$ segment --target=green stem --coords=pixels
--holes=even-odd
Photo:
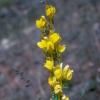
[[[56,94],[52,93],[52,100],[60,100],[60,98],[58,94]]]

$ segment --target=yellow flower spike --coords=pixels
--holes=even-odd
[[[62,77],[62,68],[58,65],[54,70],[54,74],[57,80],[60,80]]]
[[[45,16],[40,16],[42,17],[38,20],[36,20],[36,27],[40,29],[44,28],[45,26],[46,28],[46,24],[47,22]]]
[[[37,43],[37,46],[42,49],[46,48],[47,44],[48,43],[44,40],[41,40],[41,41]]]
[[[53,18],[56,12],[56,8],[54,6],[50,5],[46,5],[46,16],[50,18]]]
[[[49,85],[53,87],[56,83],[56,77],[52,76],[51,75],[48,79],[48,81]]]
[[[54,87],[54,90],[55,94],[62,93],[62,86],[60,84],[56,84]]]
[[[65,51],[66,47],[65,45],[58,45],[57,50],[58,48],[58,52],[63,53]]]
[[[52,60],[46,60],[46,64],[45,62],[44,67],[46,68],[50,71],[52,71],[52,70],[54,66],[54,61]]]
[[[51,33],[49,37],[50,41],[53,41],[51,42],[56,43],[60,41],[61,39],[60,35],[57,33],[52,33],[52,35]]]
[[[37,46],[42,49],[45,55],[45,58],[47,58],[44,64],[44,66],[50,73],[50,77],[48,79],[48,84],[49,84],[51,88],[52,95],[53,97],[55,93],[56,95],[54,98],[54,100],[56,96],[58,97],[55,99],[61,100],[69,100],[69,97],[68,97],[64,95],[63,96],[63,91],[62,91],[64,84],[64,82],[72,79],[73,74],[73,70],[71,69],[70,69],[69,65],[66,65],[63,69],[63,63],[61,61],[61,54],[65,51],[66,47],[65,45],[60,44],[62,38],[61,37],[59,34],[60,33],[55,32],[54,23],[54,16],[56,12],[56,8],[54,6],[46,4],[49,2],[46,2],[45,14],[46,12],[46,18],[45,16],[41,16],[40,19],[36,20],[36,27],[40,29],[41,30],[41,34],[40,36],[41,40],[37,43]]]

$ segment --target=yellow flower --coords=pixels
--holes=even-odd
[[[46,5],[46,16],[50,18],[53,18],[56,12],[56,10],[54,6],[50,5]]]
[[[54,90],[55,94],[61,93],[62,91],[62,86],[60,84],[56,84],[54,87]]]
[[[49,85],[53,87],[56,82],[56,77],[52,76],[51,75],[48,79],[48,81]]]
[[[66,77],[67,80],[71,80],[73,75],[73,70],[69,70]]]
[[[41,40],[41,41],[37,43],[38,47],[42,48],[40,49],[46,48],[47,44],[48,43],[44,40]]]
[[[54,50],[54,45],[51,41],[47,41],[47,50]]]
[[[63,69],[63,75],[67,75],[66,74],[68,71],[70,69],[68,63]]]
[[[45,50],[54,50],[54,45],[47,37],[46,39],[42,39],[41,41],[37,43],[38,47]]]
[[[56,79],[60,80],[62,77],[62,69],[59,65],[57,66],[56,66],[54,70],[54,74],[56,78]]]
[[[55,43],[59,42],[61,39],[60,35],[56,33],[53,33],[48,36],[50,37],[44,37],[44,39],[43,39],[39,42],[37,43],[38,47],[42,48],[40,49],[50,50],[54,50],[54,47]],[[61,48],[60,46],[59,49],[61,52]],[[63,46],[62,48],[63,49]],[[63,51],[63,50],[62,50],[62,51]]]
[[[36,20],[36,27],[40,29],[44,28],[45,27],[47,22],[46,23],[46,19],[45,16],[40,16],[42,17],[38,20]]]
[[[59,44],[57,48],[58,52],[63,53],[64,52],[66,48],[65,45],[61,45]]]
[[[56,43],[60,41],[61,39],[60,35],[57,33],[51,33],[49,37],[50,41],[53,41],[51,42]]]
[[[69,65],[66,65],[63,70],[63,78],[67,80],[71,80],[73,75],[73,70],[69,68]]]
[[[45,69],[46,67],[49,71],[53,71],[52,70],[54,66],[54,61],[50,59],[45,61],[47,62],[44,64]]]

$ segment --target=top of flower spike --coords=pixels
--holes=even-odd
[[[56,12],[56,8],[54,6],[50,5],[46,5],[45,12],[46,10],[46,16],[50,18],[53,18]]]

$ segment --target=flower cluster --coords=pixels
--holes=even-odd
[[[48,82],[51,88],[52,93],[55,94],[58,99],[56,100],[69,100],[69,97],[68,97],[64,95],[63,96],[63,91],[64,83],[65,81],[69,81],[71,80],[73,75],[73,70],[68,66],[70,65],[67,65],[63,66],[63,63],[61,61],[61,54],[65,51],[66,47],[63,43],[62,45],[61,42],[62,39],[59,33],[55,32],[54,25],[54,18],[56,11],[55,7],[51,5],[46,5],[45,10],[45,15],[47,16],[41,16],[40,19],[36,20],[36,27],[40,29],[41,31],[41,39],[37,44],[39,48],[41,48],[45,55],[45,60],[46,60],[44,64],[44,66],[50,73],[50,75],[48,79]]]

